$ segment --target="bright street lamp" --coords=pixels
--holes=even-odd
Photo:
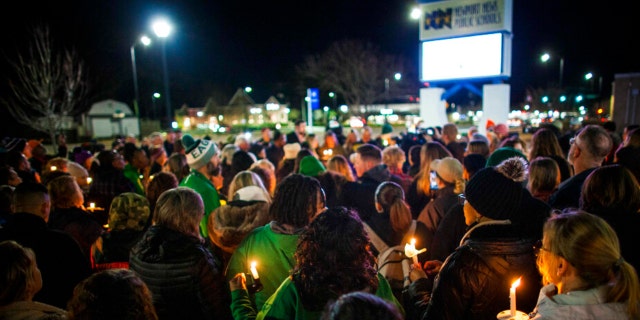
[[[134,107],[134,111],[137,116],[140,116],[139,108],[138,103],[139,95],[139,91],[137,73],[135,53],[135,45],[138,43],[136,42],[131,45],[130,50],[132,65],[133,78],[134,86],[134,99],[133,103]],[[151,44],[151,39],[144,34],[139,40],[145,47]]]
[[[158,37],[163,39],[162,44],[162,58],[164,79],[165,95],[166,95],[165,100],[167,123],[171,124],[172,119],[172,112],[170,95],[169,82],[169,78],[167,66],[166,51],[166,39],[171,33],[173,29],[172,25],[164,18],[159,18],[152,23],[152,28],[154,32]]]
[[[562,57],[560,57],[559,62],[559,88],[562,88],[563,77],[564,67],[564,58]],[[545,63],[551,59],[551,55],[548,53],[543,53],[540,57],[541,62]]]

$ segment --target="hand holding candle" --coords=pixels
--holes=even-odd
[[[410,244],[408,243],[405,244],[405,255],[408,257],[412,258],[414,263],[418,263],[418,255],[426,251],[426,247],[419,250],[418,251],[415,247],[416,240],[413,237]]]
[[[259,277],[256,266],[258,264],[254,261],[253,260],[250,264],[250,268],[251,276],[252,280],[247,289],[248,289],[249,293],[255,293],[260,291],[264,288]]]

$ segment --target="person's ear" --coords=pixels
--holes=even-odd
[[[568,261],[564,258],[562,257],[558,257],[559,261],[558,265],[558,269],[557,274],[562,277],[562,276],[566,275],[569,265]]]
[[[382,213],[384,211],[381,205],[377,202],[375,202],[375,207],[377,212]]]

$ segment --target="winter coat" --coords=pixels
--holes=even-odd
[[[590,173],[594,171],[597,168],[591,168],[579,173],[564,181],[558,186],[558,188],[551,196],[548,203],[552,208],[561,210],[567,208],[579,208],[579,200],[583,184]]]
[[[252,231],[256,228],[264,225],[269,222],[269,203],[262,201],[252,201],[234,200],[223,206],[219,207],[212,212],[209,218],[208,225],[208,234],[213,244],[220,248],[224,254],[224,261],[228,261],[233,253],[244,238]]]
[[[454,186],[448,186],[435,191],[435,198],[430,202],[427,205],[421,212],[417,220],[423,222],[433,237],[441,220],[449,210],[452,207],[458,203],[458,194],[454,194]]]
[[[295,319],[304,320],[319,319],[322,314],[322,310],[309,310],[305,308],[301,300],[300,294],[291,278],[287,277],[278,289],[269,299],[258,314],[256,319]],[[403,308],[394,296],[390,286],[384,277],[378,274],[379,285],[375,295],[386,300],[395,305],[403,313]]]
[[[56,208],[51,211],[48,225],[53,229],[64,231],[69,234],[77,241],[85,255],[90,259],[91,246],[102,234],[104,230],[102,226],[95,217],[93,213],[90,213],[80,208],[74,207],[70,208]]]
[[[263,289],[250,298],[255,302],[256,310],[260,310],[265,301],[273,294],[287,276],[295,264],[294,254],[296,250],[299,233],[291,234],[280,233],[275,231],[274,221],[264,226],[257,228],[247,235],[232,255],[227,268],[226,275],[228,280],[232,279],[237,273],[248,273],[251,261],[256,262],[261,281],[263,285]]]
[[[406,203],[410,206],[412,214],[413,219],[417,219],[421,212],[432,199],[433,191],[429,196],[417,190],[418,177],[414,177],[407,193],[406,194]]]
[[[43,218],[29,213],[15,213],[12,220],[0,230],[0,241],[7,240],[14,240],[24,246],[29,247],[35,252],[38,267],[42,273],[43,287],[35,296],[33,300],[38,301],[65,309],[75,286],[91,274],[89,259],[83,253],[77,242],[68,234],[58,230],[50,229]]]
[[[190,173],[180,182],[179,186],[193,189],[200,195],[204,204],[204,216],[200,223],[200,232],[203,237],[207,238],[208,234],[207,227],[208,218],[213,210],[220,206],[220,198],[217,189],[210,180],[197,170],[191,169]]]
[[[95,203],[97,207],[105,208],[107,211],[114,197],[122,193],[129,192],[136,192],[134,187],[130,180],[125,177],[123,170],[114,169],[105,172],[101,172],[94,175],[93,180],[89,188],[88,194],[85,198],[85,200]]]
[[[95,271],[114,268],[128,268],[129,255],[132,248],[139,242],[145,231],[130,230],[111,231],[105,233],[91,246],[91,257],[92,269]]]
[[[519,310],[531,310],[535,306],[538,293],[541,287],[541,278],[536,266],[536,258],[532,247],[537,239],[523,239],[519,229],[502,221],[481,222],[467,232],[469,238],[446,259],[435,281],[426,312],[423,317],[424,320],[435,319],[496,319],[497,313],[510,308],[509,289],[514,281],[521,277],[521,284],[518,289],[517,304]]]
[[[375,205],[375,192],[379,184],[385,181],[392,181],[401,185],[400,181],[391,175],[386,165],[381,164],[374,167],[365,172],[356,182],[348,182],[343,186],[339,200],[340,205],[356,209],[362,221],[370,223],[370,219],[379,219]],[[376,224],[374,221],[372,224]]]
[[[59,320],[67,319],[67,312],[63,309],[57,308],[57,307],[33,301],[17,301],[4,306],[0,306],[0,320]]]
[[[447,258],[449,254],[453,253],[458,246],[467,229],[463,210],[463,206],[459,204],[455,204],[444,216],[441,220],[426,253],[428,260],[434,260],[443,261]]]
[[[209,239],[204,240],[158,225],[154,225],[149,228],[140,241],[132,250],[129,262],[130,269],[136,272],[148,286],[153,295],[153,299],[159,319],[230,319],[231,315],[229,306],[231,301],[228,285],[223,275],[220,259],[212,254]]]
[[[557,289],[553,284],[549,284],[541,289],[537,306],[530,316],[534,319],[540,320],[545,319],[579,320],[612,319],[629,319],[627,312],[627,305],[624,303],[605,303],[606,286],[604,286],[582,291],[575,291],[564,294],[553,294]],[[522,311],[519,306],[518,309]]]

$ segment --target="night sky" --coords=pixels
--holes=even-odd
[[[415,1],[373,1],[331,0],[311,2],[289,1],[152,1],[135,0],[88,1],[73,0],[69,1],[28,1],[4,3],[0,9],[2,28],[2,74],[7,75],[6,57],[11,58],[30,41],[29,28],[37,24],[45,23],[51,27],[54,42],[76,48],[87,63],[92,85],[92,99],[96,101],[109,98],[131,103],[133,91],[130,48],[140,34],[152,34],[149,24],[155,15],[164,15],[175,24],[174,34],[165,42],[171,88],[172,107],[177,108],[184,104],[194,107],[202,107],[212,92],[221,92],[229,98],[237,88],[249,85],[254,88],[253,98],[259,103],[287,88],[295,68],[307,55],[322,53],[333,42],[346,39],[362,40],[373,43],[386,53],[406,56],[418,69],[419,49],[418,24],[407,17]],[[590,71],[603,78],[603,93],[609,95],[615,73],[640,72],[640,60],[633,50],[637,41],[635,18],[630,8],[617,8],[554,0],[514,0],[512,74],[510,78],[512,103],[523,100],[525,88],[543,86],[558,78],[558,64],[541,65],[537,57],[544,51],[557,52],[565,58],[564,83],[578,85],[584,72]],[[152,91],[163,92],[160,42],[156,41],[151,47],[136,46],[136,53],[141,106],[150,106]],[[6,95],[6,75],[2,79],[0,95]],[[3,125],[2,130],[12,130],[12,126]]]

